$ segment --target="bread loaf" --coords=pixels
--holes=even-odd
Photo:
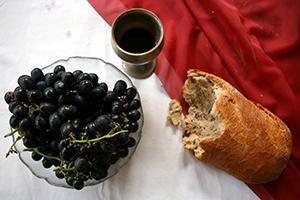
[[[184,132],[183,139],[184,147],[193,152],[197,159],[207,162],[225,171],[243,181],[249,183],[266,183],[277,179],[287,164],[291,151],[292,144],[290,131],[286,125],[276,116],[262,106],[247,99],[231,85],[222,79],[211,74],[194,70],[189,70],[187,79],[183,87],[183,96],[189,107],[188,113],[183,122],[183,128]]]

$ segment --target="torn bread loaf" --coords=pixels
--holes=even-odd
[[[189,105],[188,113],[183,122],[184,133],[183,138],[184,147],[192,151],[195,156],[200,160],[207,162],[225,171],[243,181],[249,183],[266,183],[277,179],[287,164],[291,151],[292,144],[290,131],[286,125],[277,117],[269,111],[260,105],[252,102],[247,99],[231,85],[222,79],[211,74],[194,70],[189,70],[187,79],[183,88],[183,96],[185,100]]]

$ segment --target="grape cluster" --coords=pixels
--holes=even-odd
[[[90,179],[100,180],[107,176],[109,167],[120,159],[128,155],[128,149],[136,145],[136,140],[129,134],[136,132],[139,127],[138,121],[141,116],[139,109],[141,105],[140,101],[136,98],[137,92],[134,87],[127,87],[126,81],[118,80],[114,85],[113,90],[108,90],[108,85],[104,82],[99,82],[98,76],[93,73],[85,73],[80,70],[72,72],[66,72],[64,66],[60,65],[55,67],[53,72],[44,74],[42,70],[38,68],[33,69],[30,75],[23,75],[18,78],[18,86],[12,91],[5,93],[5,101],[9,106],[9,110],[12,114],[9,121],[11,127],[16,129],[5,136],[9,136],[18,133],[15,143],[13,143],[7,155],[14,152],[13,146],[17,141],[22,140],[26,151],[32,152],[31,156],[33,160],[42,162],[43,167],[48,168],[54,166],[55,175],[60,179],[64,178],[67,184],[77,189],[82,189],[84,186],[84,182]]]

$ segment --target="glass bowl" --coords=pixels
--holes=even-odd
[[[112,90],[115,82],[121,79],[125,81],[128,87],[134,87],[133,82],[128,78],[129,77],[117,68],[117,67],[98,58],[82,57],[70,57],[69,59],[63,60],[65,59],[59,60],[50,65],[43,68],[42,69],[44,73],[52,72],[56,65],[63,65],[66,69],[66,71],[72,72],[78,69],[88,73],[96,73],[99,77],[99,82],[104,82],[108,84],[109,90]],[[23,151],[25,148],[22,141],[18,141],[14,147],[18,154],[19,158],[36,177],[43,179],[52,185],[62,187],[73,188],[66,183],[65,179],[58,179],[53,171],[54,167],[48,168],[49,169],[44,168],[41,161],[34,161],[31,157],[31,152]],[[109,167],[108,171],[108,175],[104,178],[100,180],[89,179],[87,182],[86,180],[84,186],[89,186],[97,184],[102,182],[117,174],[126,164],[130,159],[134,153],[139,142],[141,138],[142,129],[143,125],[143,116],[142,107],[140,107],[141,118],[138,121],[139,126],[138,130],[134,133],[130,133],[131,137],[135,138],[137,144],[133,147],[129,148],[129,154],[125,158],[121,158],[114,164]],[[135,99],[140,99],[138,91]],[[16,139],[13,135],[13,142]]]

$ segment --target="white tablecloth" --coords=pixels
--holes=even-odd
[[[150,78],[143,80],[133,80],[141,95],[145,120],[142,139],[131,161],[125,166],[121,172],[109,180],[99,185],[87,187],[80,191],[56,187],[48,184],[43,180],[36,178],[18,159],[17,154],[4,158],[11,140],[0,137],[0,200],[48,200],[56,199],[89,200],[104,199],[121,200],[152,199],[156,200],[177,199],[259,199],[244,183],[221,171],[196,160],[190,153],[183,149],[181,142],[182,133],[168,125],[166,119],[168,104],[170,100],[157,77],[153,74]],[[1,82],[0,87],[2,99],[0,103],[1,130],[2,136],[10,130],[8,122],[10,114],[3,99],[5,92],[13,89],[16,85],[17,77],[23,74],[28,74],[33,67],[43,67],[59,59],[77,56],[99,57],[120,67],[121,60],[114,54],[110,44],[110,27],[93,9],[86,0],[0,0],[0,56]]]

